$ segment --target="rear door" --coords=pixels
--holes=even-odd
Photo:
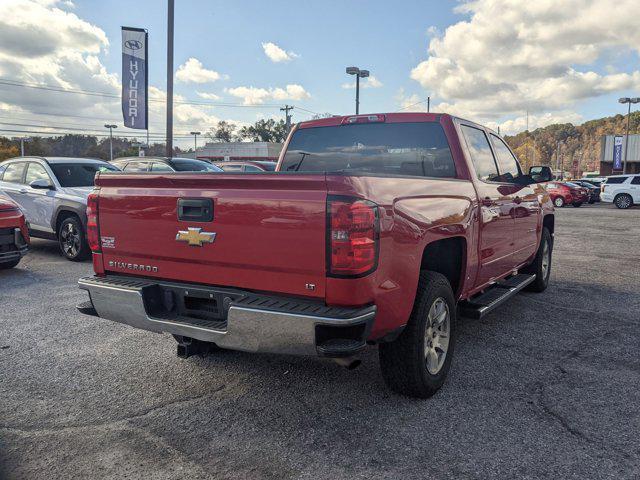
[[[494,154],[490,145],[489,140],[484,130],[471,125],[461,124],[460,128],[470,157],[478,178],[476,187],[480,203],[480,239],[479,250],[480,264],[478,284],[484,284],[507,273],[514,266],[512,256],[514,252],[514,230],[515,222],[513,214],[515,196],[513,187],[498,182],[499,178],[499,172]]]
[[[324,175],[243,174],[177,173],[169,175],[154,175],[100,174],[96,180],[99,187],[99,223],[104,266],[107,272],[155,277],[164,279],[260,291],[322,297],[325,289],[326,211],[326,181]]]
[[[640,203],[640,175],[632,177],[630,187],[631,192],[634,203]]]
[[[2,179],[0,182],[0,189],[24,210],[25,210],[23,191],[26,192],[24,181],[24,175],[26,167],[26,162],[15,162],[6,166]],[[30,216],[30,212],[24,211],[27,221],[31,221]]]

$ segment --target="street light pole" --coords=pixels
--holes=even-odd
[[[109,129],[110,149],[110,161],[114,160],[113,159],[113,153],[112,134],[112,130],[118,126],[114,124],[105,124],[104,127]]]
[[[173,157],[173,82],[174,32],[174,0],[168,0],[168,19],[167,42],[167,94],[166,117],[166,156],[170,158]]]
[[[201,134],[201,132],[197,131],[193,131],[189,133],[194,136],[194,159],[198,158],[197,157],[197,152],[196,154],[197,148],[197,136]]]
[[[623,167],[623,174],[626,174],[627,160],[628,149],[629,137],[630,121],[631,105],[633,103],[640,103],[640,97],[629,98],[631,97],[624,97],[619,99],[619,103],[624,104],[628,104],[628,110],[626,131],[625,146],[624,152]]]
[[[359,88],[360,78],[364,78],[369,77],[370,73],[368,70],[362,70],[357,67],[346,67],[346,73],[350,75],[356,75],[356,115],[360,114],[359,113]]]

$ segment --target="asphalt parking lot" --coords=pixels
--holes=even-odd
[[[523,294],[482,321],[463,320],[452,371],[443,389],[430,400],[418,401],[391,394],[382,381],[375,347],[365,352],[361,368],[351,372],[324,360],[226,352],[206,358],[177,359],[174,339],[79,315],[74,308],[86,295],[75,286],[77,278],[91,272],[91,263],[75,264],[62,260],[54,243],[35,240],[30,254],[16,270],[0,272],[0,478],[274,478],[639,478],[640,468],[640,207],[623,212],[607,205],[560,209],[557,213],[556,239],[551,286],[544,294]]]

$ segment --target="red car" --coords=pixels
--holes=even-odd
[[[15,267],[27,252],[30,239],[25,221],[24,216],[16,204],[6,196],[0,195],[0,269],[6,269]]]
[[[568,204],[579,207],[584,203],[589,201],[589,192],[586,188],[570,182],[558,182],[556,181],[547,183],[546,187],[549,194],[555,207],[560,208]]]
[[[358,365],[357,354],[368,345],[378,345],[382,374],[390,388],[403,394],[424,398],[434,394],[445,380],[454,350],[457,314],[479,319],[525,288],[540,292],[548,286],[553,246],[554,214],[550,197],[540,183],[552,179],[549,167],[523,172],[515,156],[498,134],[477,124],[445,114],[421,113],[391,113],[334,117],[302,123],[291,131],[275,172],[255,174],[176,173],[171,175],[99,173],[87,209],[88,239],[92,249],[95,275],[79,279],[79,286],[88,292],[90,300],[78,306],[79,311],[154,332],[171,333],[178,342],[178,353],[181,357],[223,349],[318,356],[333,359],[350,368]]]

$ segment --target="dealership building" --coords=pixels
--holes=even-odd
[[[614,157],[616,153],[623,162],[624,156],[626,139],[625,135],[607,135],[602,137],[601,145],[600,168],[600,175],[605,176],[622,173],[622,167],[614,169]],[[629,135],[629,141],[627,153],[627,166],[626,173],[640,173],[640,135],[637,134],[633,135]],[[616,143],[616,137],[620,138]]]
[[[282,147],[282,143],[266,142],[230,142],[226,143],[220,142],[214,142],[210,143],[206,143],[203,147],[199,147],[196,152],[196,158],[214,161],[277,161]],[[193,153],[180,154],[185,157],[193,157]]]

